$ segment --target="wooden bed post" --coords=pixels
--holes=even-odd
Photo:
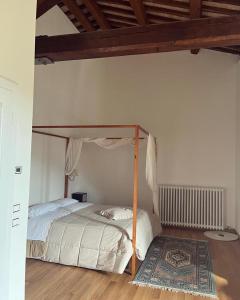
[[[135,129],[135,133],[134,154],[134,173],[133,194],[133,213],[132,234],[132,241],[133,253],[131,263],[131,273],[132,277],[135,277],[136,273],[137,266],[136,247],[136,239],[137,231],[136,233],[137,225],[137,217],[138,197],[138,176],[139,146],[139,125],[136,125]]]
[[[64,197],[67,198],[68,194],[68,175],[65,175],[65,179],[64,190]],[[69,142],[69,138],[67,138],[66,141],[66,149],[65,153],[67,153],[67,150]]]

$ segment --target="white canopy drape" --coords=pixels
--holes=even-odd
[[[79,175],[79,162],[81,154],[83,144],[84,140],[80,138],[77,139],[71,138],[70,137],[69,141],[66,154],[65,167],[65,173],[69,178],[70,180],[74,180],[75,177]]]
[[[65,173],[69,178],[70,180],[74,180],[74,178],[80,174],[80,166],[79,162],[82,149],[83,143],[94,143],[101,147],[105,149],[111,150],[129,144],[134,144],[134,139],[132,138],[113,139],[99,138],[70,138],[66,154],[66,160]],[[153,194],[153,207],[155,215],[159,215],[159,201],[158,196],[157,173],[157,156],[156,145],[154,137],[149,133],[147,145],[146,162],[146,180]]]
[[[147,145],[146,162],[146,180],[152,192],[153,196],[153,208],[154,214],[158,215],[158,217],[160,213],[159,202],[159,196],[157,180],[157,149],[155,139],[151,134],[149,134],[148,139]]]

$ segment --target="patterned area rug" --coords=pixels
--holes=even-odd
[[[208,242],[203,240],[193,240],[162,236],[154,239],[149,249],[146,257],[139,269],[135,278],[132,283],[141,286],[145,286],[173,291],[176,292],[183,292],[191,294],[217,298],[216,293],[215,285],[212,274],[212,265],[208,247]]]

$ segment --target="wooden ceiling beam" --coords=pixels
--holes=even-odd
[[[237,9],[239,10],[237,10],[226,8],[211,6],[204,5],[203,4],[202,9],[205,13],[210,13],[219,14],[223,16],[226,15],[236,15],[240,13],[239,8]]]
[[[230,5],[240,6],[240,0],[207,0],[208,2],[212,2],[216,3],[216,2],[218,3]]]
[[[81,11],[80,7],[76,4],[75,0],[63,0],[64,5],[67,6],[67,7],[71,13],[72,14],[73,14],[78,21],[84,28],[85,30],[89,32],[91,31],[95,31],[95,29],[85,14]]]
[[[85,6],[86,6],[88,10],[93,16],[97,22],[100,28],[104,30],[109,29],[111,28],[110,24],[106,18],[105,17],[100,8],[96,2],[95,0],[82,0],[82,4],[83,2]]]
[[[155,8],[157,7],[151,8],[147,7],[146,11],[148,16],[150,14],[157,16],[165,16],[174,18],[178,18],[180,20],[188,20],[189,18],[189,14],[184,12],[171,10],[172,9],[160,8]]]
[[[128,25],[117,21],[112,20],[111,22],[111,26],[114,28],[118,28],[116,29],[128,27]]]
[[[202,4],[202,0],[190,0],[190,15],[191,19],[201,18]]]
[[[124,3],[123,1],[123,3],[119,1],[117,2],[106,0],[108,1],[99,0],[101,1],[97,1],[98,5],[101,7],[106,7],[111,8],[120,9],[128,11],[130,10],[131,12],[132,10],[131,6],[128,5],[128,3]]]
[[[226,47],[229,49],[235,50],[240,52],[240,45],[232,45],[230,46]]]
[[[128,18],[135,22],[137,26],[138,23],[135,17],[132,13],[131,11],[125,11],[117,10],[109,8],[109,9],[106,8],[105,10],[105,8],[101,11],[103,11],[105,15],[110,15],[119,17]]]
[[[191,19],[196,19],[201,18],[202,12],[202,0],[190,0],[190,15]],[[191,49],[191,53],[196,55],[197,54],[199,53],[200,49]]]
[[[146,13],[148,17],[148,23],[151,23],[149,19],[153,17],[155,18],[159,18],[159,21],[161,21],[161,18],[166,18],[170,21],[175,21],[188,20],[190,15],[184,12],[176,12],[176,11],[156,8],[151,8],[147,7],[146,9]],[[113,15],[123,17],[128,17],[134,19],[135,22],[136,18],[132,12],[133,11],[129,11],[121,9],[115,9],[111,7],[107,8],[108,7],[103,7],[102,10],[103,11],[105,15]]]
[[[103,31],[98,31],[90,33],[84,33],[36,38],[36,58],[47,57],[54,61],[60,61],[84,59],[119,56],[145,53],[168,52],[173,51],[203,48],[222,47],[240,44],[240,16],[232,16],[229,17],[205,18],[185,21],[173,22],[158,25],[138,26],[129,28]]]
[[[210,50],[219,51],[217,52],[222,52],[226,53],[240,56],[240,50],[236,50],[231,48],[225,47],[213,47],[215,48],[210,48]]]
[[[129,0],[131,6],[133,10],[137,20],[140,26],[141,25],[146,25],[147,23],[147,22],[143,0]]]
[[[122,23],[125,27],[136,26],[138,25],[136,20],[135,19],[131,19],[126,17],[119,16],[115,16],[110,14],[106,14],[108,18],[108,19],[111,23],[112,21],[115,22]]]
[[[182,2],[174,0],[145,0],[144,3],[145,5],[149,5],[151,3],[154,5],[159,6],[157,5],[162,6],[162,5],[174,8],[180,8],[186,10],[190,9],[189,8],[189,4],[185,2]]]
[[[151,24],[159,24],[167,22],[173,22],[180,21],[175,19],[174,19],[163,16],[157,16],[159,17],[153,16],[151,16],[149,15],[148,19]]]
[[[58,4],[61,0],[38,0],[37,3],[37,12],[36,17],[39,18],[41,16],[53,7]]]

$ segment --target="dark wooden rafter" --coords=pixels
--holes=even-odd
[[[123,27],[127,25],[127,27],[136,26],[138,26],[138,24],[135,18],[133,18],[130,16],[120,16],[109,14],[107,11],[106,14],[108,17],[109,21],[114,21],[120,23],[122,23]]]
[[[190,0],[190,15],[191,19],[200,18],[201,18],[202,2],[202,0]]]
[[[169,22],[175,22],[180,20],[170,18],[163,16],[159,16],[157,17],[153,16],[149,16],[148,18],[149,22],[150,20],[152,24],[159,24]]]
[[[189,13],[184,11],[176,10],[175,11],[168,8],[162,7],[146,7],[146,11],[148,15],[150,14],[154,14],[155,16],[162,15],[171,16],[172,18],[177,17],[179,17],[185,19],[189,19]]]
[[[212,2],[216,3],[217,1],[217,3],[228,4],[238,6],[240,6],[240,0],[207,0],[207,2]]]
[[[87,17],[82,11],[75,1],[76,0],[63,0],[64,5],[66,5],[69,10],[75,17],[78,21],[83,27],[86,31],[90,32],[91,31],[95,31],[95,29],[93,25],[91,23]]]
[[[236,45],[232,45],[234,46],[220,47],[215,47],[210,49],[210,50],[214,50],[217,51],[231,54],[236,55],[238,55],[239,57],[240,53],[240,46]]]
[[[122,17],[128,17],[132,19],[137,25],[138,23],[135,16],[133,12],[128,10],[129,11],[124,10],[119,8],[117,9],[110,7],[103,7],[102,10],[104,13],[105,14],[111,15],[113,16],[117,16],[121,18]]]
[[[60,0],[38,0],[37,3],[37,12],[36,17],[39,18],[41,16],[53,7],[59,3],[60,3]]]
[[[86,6],[88,10],[94,17],[98,24],[100,28],[104,30],[108,29],[112,28],[111,27],[107,19],[105,18],[104,13],[103,13],[98,5],[95,0],[82,0],[82,4],[83,2],[85,6]]]
[[[147,23],[146,15],[144,6],[143,1],[144,0],[129,0],[130,3],[135,15],[137,20],[140,26],[141,25],[146,25]]]
[[[191,19],[196,19],[201,18],[202,12],[202,0],[190,0],[190,15]],[[194,54],[198,54],[200,50],[201,49],[191,49],[191,53]]]
[[[202,5],[203,16],[209,14],[209,13],[224,15],[234,15],[239,14],[239,10],[236,10],[224,7],[218,7],[207,5]]]
[[[108,17],[109,21],[113,22],[117,22],[122,24],[122,27],[124,27],[137,26],[137,22],[133,19],[132,19],[125,17],[118,17],[111,15],[107,13],[106,14]]]
[[[231,45],[233,46],[229,46],[226,48],[233,50],[233,51],[237,51],[240,52],[240,46],[238,45]]]
[[[160,6],[169,7],[174,8],[172,9],[178,8],[186,10],[189,10],[189,4],[185,2],[181,2],[177,0],[146,0],[144,1],[145,5],[152,3],[153,5]]]
[[[163,52],[203,48],[224,47],[231,45],[236,45],[240,44],[240,16],[235,16],[231,17],[204,18],[200,19],[176,22],[171,22],[163,24],[128,28],[115,30],[103,31],[47,37],[42,37],[36,38],[36,57],[47,57],[55,61],[73,60],[102,57],[107,57],[137,54]]]
[[[132,10],[132,9],[129,3],[127,2],[118,1],[106,0],[97,0],[98,5],[102,7],[107,7],[111,8],[110,7],[118,9],[116,8],[119,8],[125,10]]]

